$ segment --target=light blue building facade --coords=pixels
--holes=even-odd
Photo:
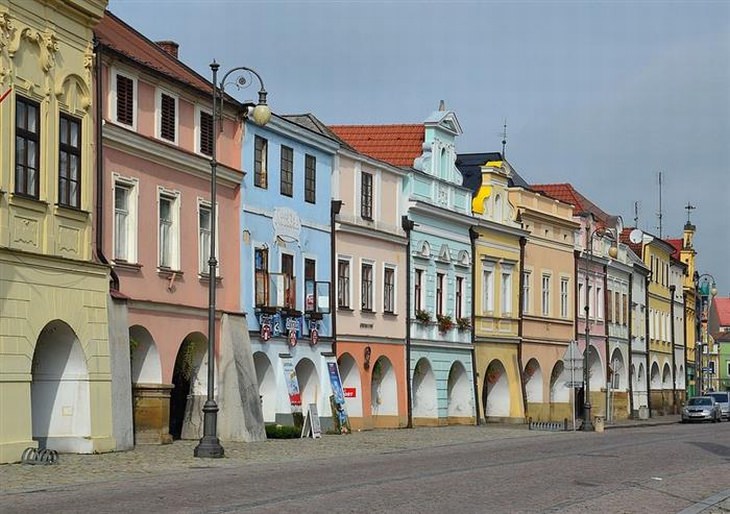
[[[403,201],[408,219],[413,223],[410,233],[410,362],[413,424],[420,425],[475,423],[475,415],[472,329],[469,325],[472,315],[472,243],[469,229],[475,224],[471,214],[471,191],[462,185],[462,176],[456,166],[455,140],[462,132],[455,114],[442,108],[425,121],[423,152],[414,162],[413,168],[404,182]]]
[[[328,363],[333,361],[332,345],[331,284],[331,179],[338,143],[275,114],[265,127],[246,121],[242,163],[245,173],[242,186],[241,233],[241,305],[246,314],[265,422],[289,423],[311,403],[316,404],[323,422],[330,419],[329,396],[331,392]]]

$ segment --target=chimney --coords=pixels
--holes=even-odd
[[[167,40],[163,41],[159,41],[155,43],[161,47],[164,51],[176,59],[178,59],[178,53],[179,45],[176,41]]]

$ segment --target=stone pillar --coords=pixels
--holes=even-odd
[[[169,384],[152,384],[141,383],[133,385],[134,409],[134,431],[136,444],[167,444],[173,442],[169,432],[170,393],[174,385]]]

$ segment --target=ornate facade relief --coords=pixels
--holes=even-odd
[[[11,70],[11,61],[10,48],[15,37],[16,29],[12,20],[8,13],[2,13],[0,16],[0,84],[4,84]]]

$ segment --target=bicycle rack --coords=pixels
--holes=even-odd
[[[43,449],[39,450],[35,448],[30,447],[25,449],[20,460],[23,464],[40,465],[49,465],[58,463],[59,457],[57,450],[47,449]]]

